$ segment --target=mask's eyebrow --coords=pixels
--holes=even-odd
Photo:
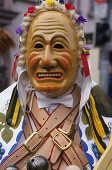
[[[44,40],[45,41],[43,34],[35,34],[32,36],[32,40],[37,37],[38,37]]]
[[[52,41],[56,38],[61,38],[65,40],[67,42],[69,42],[68,38],[64,35],[60,34],[57,34],[53,35],[50,41],[54,42]],[[45,39],[43,34],[34,34],[32,38],[32,40],[37,37],[40,37],[45,43]]]
[[[52,40],[52,41],[56,38],[61,38],[68,42],[69,42],[67,37],[61,34],[55,34],[57,35],[53,35]]]

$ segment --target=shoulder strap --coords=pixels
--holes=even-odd
[[[41,146],[39,145],[44,143],[44,138],[54,129],[65,120],[68,115],[73,111],[75,106],[78,104],[76,103],[80,101],[78,99],[79,97],[80,99],[79,94],[75,93],[77,94],[77,99],[75,97],[75,101],[74,104],[76,104],[73,108],[66,108],[62,105],[59,106],[58,109],[56,109],[54,113],[48,118],[44,125],[40,128],[38,132],[34,133],[31,138],[27,140],[27,144],[26,145],[22,145],[21,147],[8,157],[6,161],[1,165],[1,170],[2,170],[6,167],[10,165],[15,164],[21,160],[22,159],[29,154],[30,154],[30,152],[34,150],[35,147],[37,151],[40,147]]]

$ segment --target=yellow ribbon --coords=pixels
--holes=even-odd
[[[47,5],[50,7],[55,3],[55,0],[46,0]]]

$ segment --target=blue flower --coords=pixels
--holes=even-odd
[[[21,27],[18,27],[16,30],[17,35],[18,34],[21,34],[23,31]]]
[[[75,17],[76,23],[83,23],[84,25],[84,22],[88,22],[87,21],[81,14],[78,18],[77,20]]]

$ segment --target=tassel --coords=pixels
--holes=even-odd
[[[86,77],[90,75],[89,67],[88,64],[87,57],[89,54],[89,48],[85,47],[84,49],[83,47],[83,52],[81,56],[81,57],[83,64],[83,65],[85,76]]]

